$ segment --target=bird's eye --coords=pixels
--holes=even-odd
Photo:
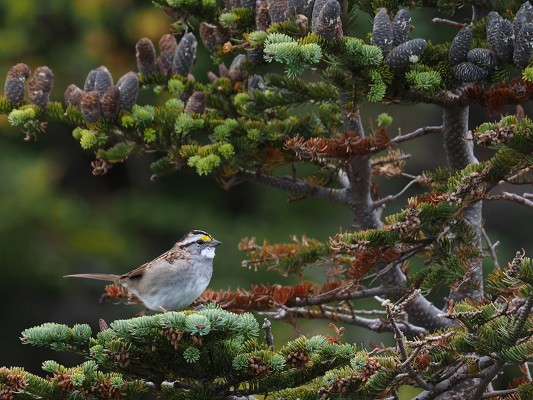
[[[202,245],[206,242],[204,240],[200,239],[196,241],[196,244],[198,245]]]

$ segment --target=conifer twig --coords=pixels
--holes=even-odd
[[[466,26],[468,26],[468,24],[450,20],[449,19],[439,18],[437,17],[432,19],[432,23],[442,25],[446,25],[461,29],[462,28]]]
[[[501,242],[497,241],[494,243],[492,243],[484,227],[481,227],[481,232],[487,244],[487,248],[491,257],[493,261],[494,265],[495,268],[500,269],[500,265],[497,256],[495,249],[499,244]]]
[[[518,203],[519,204],[524,205],[528,207],[533,208],[533,201],[532,201],[528,199],[527,198],[526,194],[522,195],[520,195],[513,193],[507,192],[503,192],[499,195],[495,195],[486,198],[489,200],[493,200],[502,199]]]
[[[294,317],[313,318],[320,318],[347,323],[352,325],[364,327],[375,332],[393,332],[393,328],[391,324],[385,322],[381,319],[377,318],[373,319],[360,317],[348,314],[329,311],[322,308],[316,309],[310,309],[303,307],[285,307],[275,311],[264,311],[259,313],[277,320],[289,319]],[[409,323],[405,321],[398,322],[398,328],[405,333],[413,336],[420,335],[427,333],[426,329]]]
[[[503,397],[511,395],[517,392],[517,388],[513,388],[511,389],[500,390],[494,391],[490,391],[482,395],[481,399],[504,398]]]
[[[389,295],[392,291],[391,289],[381,286],[372,288],[355,290],[335,289],[329,292],[317,294],[317,295],[308,296],[299,300],[295,300],[294,304],[297,306],[304,306],[319,305],[336,301],[351,300],[373,297],[377,295]]]
[[[389,195],[378,200],[373,202],[373,208],[377,208],[383,205],[396,199],[402,195],[413,185],[418,182],[419,177],[416,177],[416,178],[412,180],[399,192],[393,195]]]
[[[292,192],[298,193],[331,201],[345,206],[349,205],[345,189],[338,189],[323,187],[325,186],[312,185],[300,179],[298,179],[288,176],[277,176],[241,169],[239,174],[245,179],[266,185],[272,187]]]
[[[411,140],[429,134],[442,133],[442,126],[424,126],[404,135],[399,135],[391,139],[391,143],[396,144]]]

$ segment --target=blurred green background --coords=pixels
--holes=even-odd
[[[92,177],[90,163],[93,158],[71,136],[71,128],[52,123],[36,142],[25,143],[21,132],[9,126],[6,116],[0,116],[0,314],[4,323],[0,333],[0,365],[19,365],[39,374],[42,361],[52,358],[67,365],[81,360],[75,356],[22,346],[18,337],[23,329],[50,321],[69,324],[89,323],[96,331],[99,317],[109,321],[132,316],[143,308],[97,303],[103,287],[102,282],[62,279],[63,274],[83,272],[126,272],[162,253],[185,233],[194,228],[207,230],[224,243],[217,251],[212,289],[248,288],[250,284],[265,282],[287,284],[296,282],[298,278],[283,278],[276,274],[263,271],[256,272],[241,268],[242,255],[236,246],[242,237],[256,236],[259,241],[288,241],[291,234],[307,234],[323,241],[353,223],[350,210],[318,200],[306,200],[289,203],[283,192],[246,183],[226,192],[213,179],[189,174],[177,174],[154,182],[150,181],[150,156],[137,157],[113,168],[107,176]],[[0,74],[3,78],[12,64],[25,61],[32,69],[47,64],[54,72],[53,100],[60,100],[70,82],[82,87],[87,71],[105,64],[116,79],[129,70],[135,70],[135,42],[144,35],[156,42],[162,34],[168,32],[170,20],[162,10],[154,8],[150,1],[118,0],[56,0],[50,3],[31,0],[0,0]],[[530,211],[510,203],[488,203],[485,207],[485,225],[493,240],[500,240],[498,251],[501,261],[506,261],[519,249],[533,250],[524,217]],[[440,109],[430,105],[380,107],[367,105],[363,110],[364,121],[369,126],[379,113],[386,111],[394,117],[391,133],[401,129],[404,134],[425,124],[440,125]],[[444,163],[441,139],[433,135],[405,145],[402,149],[413,154],[405,172],[415,174]],[[411,36],[431,38],[436,41],[450,40],[455,34],[454,28],[432,25],[426,22],[436,13],[426,11],[412,13],[416,29]],[[388,340],[388,335],[381,335],[348,327],[345,339],[367,345],[372,341]],[[202,81],[208,69],[216,69],[206,53],[202,51],[192,72]],[[290,325],[275,323],[273,332],[279,344],[298,335]],[[304,334],[331,333],[326,320],[312,323],[303,321],[300,327]],[[380,190],[383,195],[398,192],[407,181],[379,179]],[[364,34],[371,29],[371,17],[362,14],[357,17],[357,30]],[[323,281],[322,266],[310,268],[304,279]],[[472,108],[472,127],[487,119],[482,109]],[[140,105],[162,100],[145,90],[139,97]],[[396,212],[407,196],[384,212]],[[485,159],[490,153],[479,152],[479,158]]]

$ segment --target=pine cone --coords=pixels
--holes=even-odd
[[[314,32],[326,39],[331,40],[335,39],[340,22],[340,13],[341,11],[339,2],[336,0],[328,0],[322,9],[317,18],[316,26]]]
[[[113,79],[110,72],[106,67],[102,65],[96,69],[96,72],[94,84],[94,90],[97,91],[100,96],[104,94],[108,87],[113,86]]]
[[[517,12],[514,19],[513,24],[513,30],[515,33],[515,35],[523,28],[525,24],[533,22],[533,6],[527,1],[525,1]]]
[[[175,37],[169,34],[164,34],[160,39],[158,43],[159,50],[160,54],[157,58],[156,62],[158,71],[165,76],[169,76],[172,72],[172,68],[173,62],[177,47],[177,43]]]
[[[411,17],[409,11],[405,9],[400,9],[396,14],[392,22],[392,26],[393,46],[397,46],[407,41],[410,32],[411,26]]]
[[[486,31],[488,46],[490,50],[496,51],[497,47],[496,43],[498,39],[497,37],[497,33],[499,29],[499,25],[500,25],[502,21],[502,17],[495,11],[491,11],[487,17],[487,22]]]
[[[172,66],[172,73],[187,76],[190,72],[196,58],[197,42],[196,38],[193,34],[189,32],[184,35],[180,41],[176,49]]]
[[[491,70],[495,68],[497,64],[496,54],[491,50],[483,48],[474,48],[468,52],[467,57],[467,61],[489,70]]]
[[[206,93],[199,91],[195,91],[197,92],[193,92],[187,102],[184,112],[188,114],[203,114],[205,110],[206,104]]]
[[[143,75],[153,75],[156,71],[156,55],[155,48],[151,40],[146,37],[142,37],[136,44],[136,55],[137,65],[139,72]]]
[[[46,66],[42,66],[37,68],[34,72],[32,79],[28,82],[29,92],[29,102],[38,106],[44,108],[48,105],[50,93],[52,88],[53,80],[53,74],[51,69]]]
[[[385,55],[392,49],[393,45],[393,31],[392,24],[389,17],[386,9],[381,8],[375,16],[373,23],[373,29],[372,33],[371,44],[380,48]]]
[[[449,51],[449,60],[451,64],[457,64],[466,60],[469,51],[471,47],[472,41],[472,31],[468,27],[464,27],[459,30],[454,39],[452,40]]]
[[[217,45],[220,45],[224,43],[229,40],[229,35],[223,31],[220,27],[216,25],[210,24],[204,21],[200,24],[199,31],[200,37],[204,45],[209,52],[212,53],[216,50]]]
[[[120,100],[120,91],[118,87],[113,85],[107,88],[107,89],[101,98],[101,110],[104,117],[107,121],[112,122],[117,118],[119,110]]]
[[[67,88],[64,94],[64,99],[67,106],[70,105],[78,109],[80,109],[82,98],[85,92],[74,84],[70,84]]]
[[[267,0],[270,18],[272,23],[277,23],[285,21],[287,19],[286,15],[287,11],[287,0]]]
[[[25,93],[25,80],[29,77],[30,69],[26,64],[20,63],[15,65],[8,71],[4,87],[4,92],[6,99],[14,105],[18,105],[24,101]]]
[[[265,31],[267,30],[271,23],[267,0],[257,0],[256,7],[255,21],[257,29]]]
[[[525,22],[522,26],[518,33],[515,33],[515,44],[513,56],[513,60],[516,65],[523,68],[527,66],[531,58],[533,58],[533,23],[529,22]]]
[[[120,93],[119,110],[130,110],[136,102],[138,94],[139,88],[139,81],[137,75],[133,72],[130,71],[121,77],[117,83]]]
[[[94,123],[98,121],[101,116],[100,101],[100,97],[97,91],[91,91],[83,94],[81,101],[80,107],[83,117],[88,124]]]
[[[85,80],[84,87],[83,91],[88,92],[93,91],[95,87],[95,82],[97,71],[96,69],[92,69],[88,74]]]
[[[311,29],[313,33],[314,31],[315,33],[319,15],[322,10],[324,6],[328,0],[315,0],[313,6],[311,18]]]
[[[419,56],[421,55],[424,50],[426,46],[426,40],[419,38],[408,41],[398,46],[391,50],[385,59],[385,63],[395,70],[406,68],[410,63],[418,61]]]
[[[230,79],[235,82],[244,81],[246,72],[245,70],[246,56],[242,54],[238,54],[233,60],[228,70],[227,74]]]
[[[488,75],[488,70],[484,68],[478,66],[470,62],[462,62],[462,63],[455,65],[452,70],[455,77],[459,80],[463,82],[474,82],[486,78]]]
[[[313,7],[313,2],[305,0],[287,0],[287,17],[293,17],[296,15],[303,15],[307,17],[307,18],[311,18],[311,15]]]
[[[514,48],[514,36],[512,24],[508,19],[503,19],[497,27],[496,34],[496,52],[498,57],[502,60],[506,62],[511,62],[513,58]]]

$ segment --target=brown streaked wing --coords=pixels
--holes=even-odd
[[[150,265],[153,262],[148,262],[133,270],[120,276],[121,281],[122,280],[127,279],[137,279],[141,278],[144,274],[146,270]]]

